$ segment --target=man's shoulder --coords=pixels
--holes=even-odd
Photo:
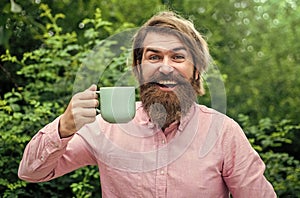
[[[200,111],[201,113],[215,115],[226,116],[225,113],[223,113],[217,110],[210,107],[204,106],[206,105],[198,104],[196,103],[195,105],[196,109]]]
[[[210,107],[204,106],[206,105],[199,104],[195,104],[196,111],[202,116],[205,117],[209,117],[213,120],[222,120],[224,122],[229,123],[236,122],[233,119],[224,113]]]

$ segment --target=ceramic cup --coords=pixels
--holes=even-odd
[[[97,91],[100,97],[100,109],[97,109],[97,112],[101,114],[102,118],[108,122],[113,123],[126,123],[130,121],[134,118],[136,110],[135,105],[135,87],[100,87],[100,91]]]

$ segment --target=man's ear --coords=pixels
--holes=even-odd
[[[200,72],[197,71],[196,73],[195,80],[198,81],[201,77]]]
[[[200,80],[201,76],[200,73],[196,67],[196,65],[194,66],[193,77],[195,81],[196,81]]]

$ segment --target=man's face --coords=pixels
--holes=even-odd
[[[160,127],[165,128],[175,121],[180,121],[180,118],[186,114],[195,100],[196,96],[195,92],[191,84],[194,68],[191,55],[185,45],[175,36],[170,34],[148,33],[144,41],[143,50],[143,54],[141,64],[142,83],[141,86],[141,100],[145,110],[148,114],[152,121]]]
[[[193,75],[194,66],[192,61],[192,57],[185,45],[174,35],[169,34],[165,34],[150,32],[145,38],[143,48],[144,46],[142,61],[142,71],[143,78],[145,82],[149,82],[152,76],[159,73],[166,76],[171,75],[182,75],[185,79],[190,80]],[[158,88],[164,91],[172,91],[176,88],[177,82],[169,80],[171,81],[165,81],[157,82]]]

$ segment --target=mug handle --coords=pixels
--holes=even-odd
[[[101,114],[101,110],[97,108],[95,108],[96,110],[97,115],[100,114]],[[97,93],[95,94],[100,94],[100,89],[99,91],[94,91]]]

